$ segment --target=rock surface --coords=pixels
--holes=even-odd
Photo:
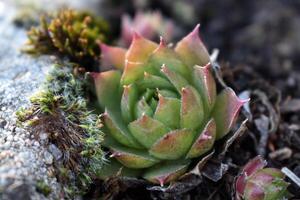
[[[15,200],[20,199],[25,200],[30,199],[34,200],[47,199],[62,199],[62,187],[57,181],[53,174],[53,162],[61,157],[62,153],[55,145],[45,146],[40,138],[36,140],[31,133],[17,126],[16,121],[15,112],[21,107],[25,107],[29,106],[29,97],[36,92],[44,80],[47,71],[53,63],[55,59],[50,56],[32,57],[28,55],[21,53],[20,49],[24,44],[26,40],[26,30],[13,25],[13,20],[17,10],[14,1],[0,1],[0,98],[0,200]],[[46,196],[38,191],[38,183],[41,182],[52,190],[50,194]],[[68,1],[51,1],[51,6],[63,2]],[[74,5],[78,5],[78,1],[73,1]],[[46,2],[47,0],[41,1]]]
[[[20,52],[20,48],[24,43],[26,39],[26,34],[25,30],[15,27],[12,23],[15,10],[11,7],[9,7],[4,4],[0,4],[0,9],[3,9],[0,13],[0,102],[0,195],[0,199],[59,199],[59,196],[61,188],[55,177],[51,177],[51,172],[53,156],[37,141],[33,137],[29,132],[16,126],[15,111],[19,108],[29,105],[29,97],[36,91],[43,80],[47,69],[53,62],[50,57],[45,57],[33,58]],[[36,187],[37,181],[43,181],[46,185],[50,187],[52,192],[47,197],[42,194],[37,192]]]

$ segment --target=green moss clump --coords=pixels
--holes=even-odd
[[[79,193],[85,191],[92,182],[92,179],[102,166],[104,159],[101,144],[103,140],[103,134],[100,129],[102,125],[98,115],[91,112],[88,108],[88,99],[87,88],[88,86],[83,73],[72,74],[73,66],[57,66],[47,75],[47,80],[41,91],[31,98],[32,107],[25,109],[21,109],[17,112],[17,116],[19,123],[30,127],[32,131],[36,134],[37,138],[39,133],[44,132],[48,133],[48,137],[51,143],[55,144],[63,153],[62,165],[57,166],[58,169],[65,167],[64,173],[57,169],[57,175],[60,181],[67,183],[70,187],[70,180],[67,178],[75,175],[75,184],[80,191],[73,190]]]
[[[109,30],[108,25],[105,20],[100,17],[92,15],[91,13],[78,11],[67,9],[69,10],[61,10],[55,14],[50,14],[42,16],[40,20],[40,26],[31,28],[28,33],[28,42],[24,50],[25,52],[33,54],[57,54],[68,57],[73,62],[81,64],[83,66],[89,66],[98,64],[98,61],[100,53],[100,49],[98,45],[99,42],[107,42]]]
[[[45,195],[43,196],[47,196],[46,197],[51,193],[51,189],[44,181],[40,180],[41,181],[37,181],[36,186],[36,190],[41,193]]]

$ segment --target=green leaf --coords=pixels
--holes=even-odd
[[[134,62],[143,63],[147,60],[150,55],[158,46],[159,45],[143,37],[136,33],[134,33],[132,42],[126,54],[125,59],[129,61],[130,62]]]
[[[117,47],[109,46],[103,43],[100,44],[101,50],[101,66],[108,67],[114,67],[118,69],[123,70],[124,69],[125,61],[125,57],[126,49],[121,48]]]
[[[196,89],[191,86],[188,86],[182,89],[181,112],[180,114],[181,116],[181,128],[186,128],[194,130],[197,130],[202,124],[204,117],[204,111],[201,98],[199,94]]]
[[[121,110],[123,119],[128,123],[134,120],[134,113],[135,105],[137,102],[138,96],[138,92],[136,86],[133,84],[130,85],[127,85],[123,86],[124,90],[123,89],[123,94],[121,100]]]
[[[150,116],[150,117],[152,116],[154,112],[151,107],[146,101],[145,97],[141,97],[143,98],[139,100],[135,106],[135,119],[137,119],[144,115]]]
[[[200,25],[198,24],[192,32],[185,37],[180,41],[177,44],[175,48],[175,52],[177,52],[180,56],[184,63],[192,69],[193,65],[198,65],[203,66],[210,62],[210,58],[206,48],[202,42],[199,36],[199,29]]]
[[[178,93],[181,93],[181,89],[186,86],[189,85],[188,81],[183,77],[175,72],[174,72],[167,67],[168,66],[163,65],[161,68],[161,72],[165,75],[174,86],[177,89]]]
[[[181,103],[180,100],[179,100],[175,98],[171,98],[165,97],[160,94],[159,95],[159,100],[158,105],[154,114],[153,118],[161,122],[171,129],[175,129],[179,128],[180,122],[180,107]]]
[[[116,145],[110,145],[110,148],[112,152],[112,156],[125,166],[129,168],[139,169],[143,168],[147,168],[161,161],[151,156],[145,151],[132,149],[133,148],[127,148],[122,146]]]
[[[243,105],[245,103],[249,101],[249,99],[243,100],[239,99],[231,88],[226,88],[217,96],[216,103],[213,110],[212,115],[215,120],[217,127],[217,139],[219,139],[225,136],[230,130],[233,126],[239,113],[240,109]]]
[[[169,89],[173,90],[174,88],[174,87],[169,81],[164,78],[150,74],[146,72],[144,72],[144,78],[138,82],[138,84],[139,88],[143,90],[146,89],[150,88],[154,89],[159,88],[165,89]]]
[[[164,135],[169,132],[169,130],[165,125],[158,121],[147,116],[148,115],[143,115],[142,117],[135,121],[130,123],[128,127],[132,134],[139,142],[140,143],[147,148],[149,148],[160,138]]]
[[[147,65],[154,69],[156,70],[154,71],[159,71],[160,66],[165,65],[169,67],[172,71],[177,73],[184,77],[185,79],[189,79],[191,73],[189,68],[179,59],[179,55],[172,49],[168,48],[165,44],[162,39],[159,46],[149,58]]]
[[[135,62],[131,62],[127,60],[125,62],[125,66],[121,79],[121,85],[129,85],[133,83],[138,80],[143,78],[143,74],[145,69],[144,70],[144,65],[143,63]]]
[[[186,158],[193,158],[198,157],[204,154],[212,148],[214,144],[216,136],[216,125],[214,120],[212,118],[206,125],[205,127],[200,133],[194,142],[192,146],[187,154]]]
[[[143,176],[145,179],[153,183],[159,184],[162,186],[165,184],[175,180],[185,173],[190,162],[191,161],[185,160],[184,161],[180,161],[166,162],[165,163],[156,165],[147,170]]]
[[[136,148],[141,148],[141,146],[134,138],[130,133],[126,126],[121,120],[114,117],[108,112],[110,111],[106,111],[105,113],[101,115],[101,117],[104,122],[105,127],[108,129],[108,134],[110,135],[121,144],[122,144],[129,147]]]
[[[193,77],[193,82],[196,88],[199,92],[201,95],[203,101],[204,107],[205,112],[209,115],[215,103],[216,97],[217,96],[216,91],[216,84],[214,78],[211,73],[210,68],[211,70],[211,66],[210,63],[203,67],[198,66],[194,66]]]
[[[118,110],[120,107],[120,83],[121,75],[120,71],[113,70],[109,71],[100,73],[91,73],[91,75],[94,79],[98,101],[102,108],[103,109],[114,110]]]
[[[119,175],[123,177],[136,177],[140,176],[142,171],[137,169],[132,169],[125,167],[119,162],[116,159],[112,158],[108,160],[107,163],[104,163],[101,169],[96,172],[96,176],[101,179],[103,180],[111,177]]]
[[[190,147],[192,143],[194,138],[194,132],[188,129],[182,129],[180,130],[173,130],[166,134],[161,138],[151,147],[149,151],[150,155],[151,155],[157,158],[167,160],[173,160],[178,159],[186,154]]]

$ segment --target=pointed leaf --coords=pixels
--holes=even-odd
[[[161,89],[157,89],[157,93],[160,94],[165,97],[174,98],[178,98],[179,96],[176,91],[167,90]]]
[[[111,114],[107,112],[105,112],[105,113],[101,115],[101,117],[103,121],[105,126],[108,130],[108,134],[112,136],[115,140],[119,142],[119,143],[129,147],[137,148],[141,148],[141,145],[138,143],[136,141],[132,135],[129,132],[125,125],[121,122],[115,118],[113,118]]]
[[[237,97],[234,91],[230,88],[225,88],[217,97],[217,99],[213,110],[212,115],[216,122],[217,126],[217,139],[219,139],[226,135],[230,130],[233,126],[239,113],[240,109],[243,105],[244,104],[249,101],[249,99],[245,100],[242,100]]]
[[[171,129],[175,129],[179,128],[180,120],[180,107],[181,103],[180,100],[179,100],[175,98],[169,98],[165,97],[160,94],[159,95],[159,100],[158,105],[154,114],[153,118],[161,122]]]
[[[201,98],[199,94],[196,89],[191,86],[188,86],[182,89],[181,112],[180,114],[181,116],[181,128],[188,128],[194,130],[195,130],[201,126],[204,116],[204,112]]]
[[[263,189],[264,188],[262,188],[254,183],[249,181],[246,185],[245,194],[244,192],[243,198],[246,200],[264,200],[265,196]]]
[[[216,84],[214,78],[211,73],[210,68],[211,70],[211,65],[210,63],[203,67],[198,66],[194,66],[193,77],[193,81],[202,98],[205,110],[205,113],[210,114],[211,111],[214,105],[216,98]]]
[[[120,81],[121,75],[120,71],[113,70],[109,71],[100,73],[91,73],[91,75],[94,79],[98,101],[102,108],[103,109],[115,110],[119,108],[120,108],[119,101],[120,103]]]
[[[121,48],[117,47],[109,46],[103,43],[100,44],[101,50],[101,65],[105,67],[114,67],[118,69],[123,70],[125,63],[125,59],[126,49]]]
[[[177,90],[180,94],[181,93],[181,89],[186,86],[188,85],[188,81],[185,79],[180,75],[175,72],[171,71],[167,66],[163,65],[161,68],[161,72],[165,75],[174,86]]]
[[[149,148],[160,138],[164,135],[169,132],[169,130],[165,125],[158,121],[147,116],[148,115],[143,115],[143,116],[135,121],[131,122],[128,127],[132,134],[139,142],[140,143],[147,148]]]
[[[216,135],[216,125],[214,120],[212,118],[207,124],[198,137],[194,142],[191,148],[186,157],[189,158],[193,158],[198,157],[202,155],[208,151],[213,147],[215,141]]]
[[[101,169],[96,172],[96,176],[102,180],[104,180],[113,176],[115,176],[119,175],[123,177],[137,177],[141,175],[141,171],[137,169],[130,169],[125,167],[119,162],[115,159],[112,158],[107,161],[109,162],[105,162],[101,168]],[[121,174],[118,173],[122,172],[121,173]]]
[[[241,195],[244,193],[246,182],[246,178],[257,172],[259,170],[264,168],[267,164],[267,162],[260,156],[256,156],[256,157],[249,161],[244,167],[240,176],[237,178],[236,183],[236,190],[239,195]]]
[[[133,84],[129,85],[122,86],[124,87],[121,102],[121,106],[122,116],[124,120],[128,123],[134,120],[134,112],[135,106],[137,102],[138,96],[138,92],[136,86]]]
[[[182,129],[180,130],[174,130],[168,133],[161,138],[151,147],[149,151],[150,155],[151,155],[157,158],[167,160],[171,160],[178,159],[186,154],[190,147],[192,143],[194,138],[194,133],[190,130],[186,129]]]
[[[132,42],[126,54],[125,59],[129,61],[129,62],[133,62],[144,63],[148,58],[151,53],[156,49],[158,45],[155,43],[143,37],[136,33],[134,33]]]
[[[154,112],[151,107],[151,105],[150,107],[143,96],[142,99],[138,101],[135,107],[135,119],[137,119],[143,116],[144,115],[150,116],[150,117],[152,116]]]
[[[143,177],[144,178],[149,181],[153,183],[159,184],[162,186],[165,184],[175,180],[185,173],[189,164],[189,161],[185,160],[186,161],[167,162],[167,163],[157,165],[147,170]]]
[[[174,89],[174,87],[169,81],[164,78],[144,72],[144,78],[138,82],[138,86],[143,90],[143,89],[152,88],[157,88],[170,89]]]
[[[199,29],[200,25],[198,24],[193,31],[177,43],[175,50],[180,56],[181,58],[186,64],[187,65],[192,68],[194,65],[198,65],[203,66],[210,62],[210,58],[206,48],[202,42],[199,36]]]
[[[121,85],[128,85],[134,83],[136,80],[144,78],[143,77],[144,69],[144,65],[143,63],[135,62],[131,62],[127,60],[125,60],[125,66],[121,79]]]
[[[147,64],[151,66],[151,68],[156,69],[156,71],[160,71],[160,66],[164,65],[168,66],[170,70],[179,74],[184,77],[184,78],[189,79],[190,75],[190,72],[191,68],[189,68],[179,59],[179,55],[172,49],[168,48],[164,42],[161,37],[161,41],[159,46],[153,53],[150,57]]]
[[[129,168],[139,169],[142,168],[147,168],[159,162],[159,160],[153,157],[148,155],[148,153],[141,150],[137,150],[115,145],[116,146],[110,146],[110,148],[112,152],[112,157],[116,158],[117,160],[125,166]]]

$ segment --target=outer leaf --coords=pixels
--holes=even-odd
[[[131,62],[127,60],[125,62],[125,67],[122,76],[121,81],[121,85],[128,85],[133,83],[139,79],[142,79],[143,77],[144,69],[144,65],[143,63],[135,62]]]
[[[209,62],[206,66],[202,67],[198,66],[194,66],[193,76],[193,80],[194,84],[198,90],[201,95],[206,113],[209,115],[214,105],[216,98],[216,84],[214,78],[211,73],[210,68],[211,70],[211,65]]]
[[[189,85],[188,81],[183,77],[175,72],[171,71],[167,66],[163,65],[161,68],[161,72],[165,75],[174,86],[177,89],[178,93],[181,93],[181,89],[186,86]]]
[[[242,105],[249,101],[249,99],[245,100],[242,100],[237,97],[234,91],[230,88],[225,88],[217,97],[216,103],[212,113],[212,115],[216,122],[217,126],[217,139],[219,139],[226,135],[230,130],[234,124],[238,115],[239,112]]]
[[[101,115],[102,119],[104,122],[105,127],[109,130],[108,133],[116,140],[121,144],[122,144],[129,147],[137,148],[141,148],[141,145],[136,142],[136,141],[129,132],[127,128],[121,121],[117,119],[112,117],[112,115],[107,112],[105,112],[105,113]]]
[[[246,178],[250,176],[259,170],[264,168],[267,164],[267,163],[261,156],[257,156],[248,162],[243,169],[242,174],[237,178],[236,185],[236,190],[237,192],[240,196],[243,195],[245,189],[246,183]]]
[[[181,117],[181,128],[186,128],[190,129],[195,130],[201,126],[203,121],[204,115],[204,111],[201,98],[199,94],[196,89],[195,90],[192,86],[188,86],[184,88],[183,88],[181,94],[182,92],[181,109],[180,113]]]
[[[138,92],[136,86],[133,84],[129,85],[123,86],[124,88],[122,97],[121,102],[121,106],[122,116],[124,120],[128,123],[132,121],[133,121],[134,115],[135,104],[137,103],[138,96]]]
[[[214,120],[212,118],[207,124],[198,137],[194,142],[191,148],[186,157],[189,158],[193,158],[198,157],[202,155],[211,149],[214,144],[216,136],[216,125]]]
[[[119,108],[120,108],[119,102],[120,102],[120,84],[121,73],[118,71],[113,70],[109,71],[100,73],[91,73],[91,75],[94,79],[96,90],[96,92],[99,103],[103,109],[115,110]]]
[[[149,148],[160,138],[164,135],[169,132],[169,130],[165,125],[158,121],[147,116],[148,115],[143,115],[141,118],[135,121],[130,123],[129,126],[128,126],[133,136],[144,146],[148,148]]]
[[[171,160],[178,159],[186,154],[190,147],[192,143],[194,138],[194,133],[190,130],[186,129],[183,129],[179,130],[174,130],[170,132],[165,135],[160,139],[151,147],[149,151],[150,155],[152,155],[157,158],[167,160]]]
[[[161,122],[167,126],[173,129],[175,129],[179,128],[180,120],[180,100],[179,100],[175,98],[167,98],[159,94],[159,102],[155,112],[153,118]]]
[[[159,184],[162,186],[166,183],[168,183],[172,181],[177,179],[179,177],[184,174],[189,164],[189,161],[187,160],[183,161],[169,162],[166,163],[157,165],[147,170],[143,177],[147,180],[153,183]]]
[[[138,101],[135,107],[135,117],[136,119],[142,117],[144,115],[150,116],[150,117],[152,116],[154,111],[153,110],[151,106],[147,103],[144,97],[142,97],[142,99]]]
[[[167,89],[171,89],[171,91],[174,87],[169,81],[164,78],[144,72],[144,78],[138,82],[139,88],[142,89],[152,88],[154,89],[158,88]]]
[[[97,177],[102,179],[103,180],[110,177],[115,176],[119,174],[120,171],[121,173],[120,175],[124,177],[137,177],[141,175],[141,171],[137,169],[132,169],[124,167],[122,164],[115,159],[111,158],[111,160],[110,158],[106,164],[105,162],[100,170],[96,172]]]
[[[256,184],[252,182],[248,182],[246,185],[246,189],[243,197],[244,197],[245,200],[264,200],[265,196],[263,189],[263,188],[258,185],[256,185]]]
[[[143,168],[147,168],[159,162],[159,160],[148,155],[148,153],[140,150],[136,150],[119,146],[112,146],[114,147],[110,147],[112,152],[112,157],[114,157],[115,158],[125,166],[131,168],[138,169]]]
[[[132,42],[126,54],[125,59],[129,61],[130,62],[135,62],[144,63],[148,58],[151,53],[156,49],[158,45],[155,43],[143,37],[136,33],[134,33]]]
[[[191,68],[195,65],[198,65],[203,66],[210,62],[210,58],[205,46],[204,45],[201,40],[199,36],[199,29],[200,25],[198,24],[193,31],[177,43],[175,50],[180,56],[183,61]]]
[[[157,71],[159,71],[159,67],[163,65],[167,65],[170,69],[171,70],[179,74],[185,78],[187,79],[189,78],[191,73],[189,68],[179,59],[179,55],[177,55],[173,49],[168,48],[162,38],[161,39],[159,47],[153,52],[148,61],[148,65],[149,65]]]
[[[101,52],[101,65],[103,65],[105,67],[114,67],[118,69],[123,70],[125,63],[125,59],[126,49],[124,49],[122,48],[109,46],[103,43],[100,44]]]

